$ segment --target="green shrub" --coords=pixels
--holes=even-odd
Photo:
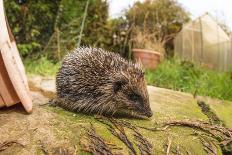
[[[148,84],[175,90],[192,93],[192,94],[196,93],[199,95],[208,96],[228,100],[232,100],[232,80],[230,76],[231,73],[213,71],[208,69],[202,68],[189,62],[182,62],[178,60],[170,59],[165,61],[161,63],[155,71],[149,70],[146,71],[146,79]]]
[[[26,70],[27,73],[32,74],[46,75],[50,75],[54,76],[57,72],[60,66],[60,63],[52,63],[49,59],[48,61],[47,57],[42,57],[38,59],[28,59],[24,60],[24,63]]]
[[[57,11],[59,6],[60,0],[47,1],[47,0],[26,1],[25,0],[23,4],[19,4],[19,1],[9,0],[4,1],[4,6],[6,13],[7,18],[12,31],[18,46],[21,56],[25,57],[30,56],[36,53],[40,53],[40,52],[47,43],[49,39],[53,32],[53,27],[56,17]]]

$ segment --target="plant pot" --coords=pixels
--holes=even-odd
[[[156,69],[158,65],[161,62],[162,56],[163,55],[158,52],[150,50],[142,49],[132,49],[133,55],[135,60],[136,59],[137,61],[141,61],[143,65],[146,69]]]
[[[0,107],[7,106],[7,107],[21,102],[23,106],[28,113],[32,113],[32,101],[30,95],[30,93],[26,76],[23,64],[20,57],[13,35],[10,30],[10,28],[6,19],[4,12],[3,4],[3,0],[0,0],[0,28],[1,26],[0,33],[0,86]]]
[[[11,81],[7,71],[5,65],[3,61],[2,55],[0,55],[0,107],[6,106],[10,106],[20,102],[20,100],[17,94]]]

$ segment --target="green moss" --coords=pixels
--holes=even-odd
[[[154,113],[153,121],[159,122],[166,121],[172,119],[194,119],[203,120],[207,121],[208,119],[207,118],[201,111],[192,95],[180,92],[176,92],[171,90],[165,90],[161,88],[149,87],[148,88],[150,94],[150,98],[151,108]]]
[[[185,119],[192,119],[199,120],[208,121],[207,116],[202,113],[201,109],[196,102],[192,95],[180,92],[176,92],[171,90],[165,90],[161,88],[148,87],[148,92],[149,90],[151,108],[154,113],[153,118],[141,120],[143,119],[122,118],[118,118],[118,120],[123,120],[129,122],[134,125],[149,128],[161,127],[165,121],[176,119],[180,120]],[[78,149],[77,151],[79,155],[81,151],[80,139],[81,140],[86,132],[84,128],[89,128],[91,123],[96,129],[97,134],[99,135],[108,142],[113,143],[122,148],[124,153],[128,154],[128,148],[116,137],[108,130],[108,126],[96,120],[95,116],[85,115],[84,114],[68,112],[60,108],[56,107],[46,107],[46,109],[53,112],[57,114],[57,121],[53,124],[55,132],[60,139],[69,139],[70,145],[76,145]],[[201,142],[198,135],[194,134],[197,132],[203,134],[203,133],[194,129],[183,127],[171,127],[163,131],[158,131],[154,132],[139,128],[139,130],[146,139],[151,142],[154,148],[154,152],[157,154],[165,154],[167,142],[168,137],[172,139],[171,151],[175,152],[178,147],[183,154],[187,154],[186,152],[187,150],[193,154],[200,155],[208,154],[204,151],[204,147]],[[126,132],[130,140],[134,143],[137,143],[134,139],[133,132],[131,129],[126,128]],[[228,108],[229,109],[231,105],[226,103],[225,102],[224,109]],[[220,106],[217,107],[218,104],[213,105],[215,109],[220,108]],[[218,148],[218,154],[221,154],[219,147]],[[227,110],[227,116],[231,113]],[[135,147],[138,152],[138,149],[135,145]],[[221,120],[220,115],[216,114],[220,117]]]
[[[198,106],[201,107],[202,114],[203,112],[208,118],[210,123],[216,125],[224,125],[223,123],[218,117],[211,109],[210,106],[203,101],[197,101]]]
[[[232,102],[226,101],[220,101],[222,102],[218,101],[220,102],[211,102],[207,103],[211,106],[210,107],[213,111],[219,118],[219,119],[223,121],[226,126],[232,128]]]
[[[78,153],[81,153],[80,146],[79,142],[81,138],[85,133],[84,127],[90,127],[90,121],[96,129],[97,134],[98,134],[104,139],[108,142],[113,143],[122,148],[123,148],[123,152],[128,153],[128,148],[117,138],[108,130],[108,126],[97,121],[93,116],[89,116],[81,114],[73,114],[75,113],[65,111],[60,108],[52,107],[45,107],[50,111],[57,113],[57,122],[53,124],[55,132],[60,139],[68,138],[71,144],[78,146]],[[206,154],[203,147],[197,136],[193,136],[194,130],[187,128],[170,128],[165,131],[161,131],[153,132],[143,129],[138,129],[148,141],[151,142],[154,147],[154,151],[158,154],[164,154],[166,150],[165,146],[167,143],[167,137],[170,137],[172,140],[172,144],[171,148],[174,152],[179,145],[181,152],[186,153],[186,150],[189,150],[193,154]],[[156,127],[162,124],[155,124],[155,120],[161,119],[158,122],[164,121],[166,116],[160,114],[160,116],[155,119],[149,120],[125,119],[118,119],[123,120],[133,123],[131,124],[147,127]],[[126,132],[130,140],[134,143],[136,143],[133,136],[133,131],[130,129],[126,129]],[[190,116],[198,117],[196,116],[200,115],[192,113]],[[175,109],[174,111],[182,110],[180,109]],[[134,145],[137,151],[138,151],[137,147]],[[200,116],[203,118],[205,117]]]
[[[78,153],[81,153],[80,147],[81,149],[80,140],[85,134],[85,132],[86,132],[84,128],[89,128],[90,126],[90,122],[96,128],[96,132],[103,138],[108,142],[113,143],[120,147],[122,147],[127,153],[126,147],[120,140],[113,136],[109,130],[108,131],[107,126],[101,123],[94,118],[94,116],[90,116],[82,114],[69,112],[57,107],[45,107],[49,110],[54,112],[58,115],[57,119],[60,120],[61,124],[56,123],[54,127],[55,133],[57,133],[57,136],[61,138],[62,140],[65,136],[67,138],[68,136],[70,143],[71,141],[72,145],[77,145],[79,149],[78,148]]]

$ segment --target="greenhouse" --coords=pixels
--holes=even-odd
[[[211,17],[208,13],[184,25],[182,29],[176,37],[174,42],[175,46],[175,55],[183,60],[195,62],[196,63],[209,68],[222,71],[226,71],[231,70],[232,64],[232,42],[231,38],[220,26],[212,16]]]

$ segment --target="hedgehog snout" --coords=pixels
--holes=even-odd
[[[140,113],[140,114],[145,116],[148,117],[148,118],[153,116],[153,113],[151,109],[149,104],[144,104],[144,102],[139,103],[141,104],[137,104],[136,108],[135,106],[137,112]]]
[[[150,105],[149,101],[147,102],[146,103],[144,107],[144,111],[143,109],[144,113],[144,115],[148,117],[152,117],[153,115],[153,113],[150,107]]]
[[[150,110],[144,114],[148,117],[152,117],[153,116],[153,112]]]

